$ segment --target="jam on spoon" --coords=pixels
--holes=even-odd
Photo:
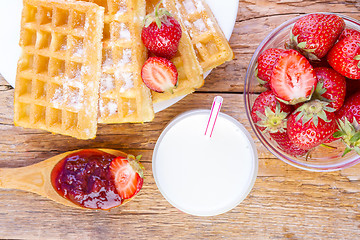
[[[121,205],[125,200],[133,197],[141,189],[143,182],[142,166],[135,158],[130,156],[126,157],[120,157],[95,149],[86,149],[71,154],[62,159],[56,164],[51,173],[51,181],[54,188],[58,194],[76,204],[85,208],[106,210]],[[123,194],[125,191],[126,195]]]

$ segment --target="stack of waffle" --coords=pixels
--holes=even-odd
[[[232,59],[233,54],[209,7],[201,0],[163,0],[163,7],[167,8],[180,23],[183,33],[176,56],[171,60],[177,68],[179,75],[178,86],[173,94],[151,92],[143,83],[141,77],[141,68],[147,57],[147,52],[141,40],[142,21],[147,11],[152,11],[158,0],[85,0],[81,1],[51,0],[25,0],[22,16],[20,45],[23,50],[18,65],[15,90],[14,121],[16,125],[31,128],[42,129],[83,139],[88,139],[96,137],[97,123],[149,122],[154,118],[153,103],[188,94],[204,84],[202,73]]]

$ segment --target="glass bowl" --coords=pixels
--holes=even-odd
[[[272,31],[260,44],[252,57],[247,70],[244,89],[244,93],[246,113],[253,130],[261,142],[270,152],[283,161],[298,168],[311,171],[333,171],[352,166],[360,162],[360,156],[353,152],[353,151],[342,157],[342,154],[345,148],[344,144],[340,140],[327,144],[329,146],[319,146],[312,150],[311,151],[309,156],[296,157],[289,155],[280,149],[275,141],[271,140],[268,134],[265,134],[258,130],[251,117],[251,109],[256,98],[260,93],[266,90],[259,85],[255,75],[256,64],[259,54],[270,48],[284,48],[285,41],[289,39],[290,30],[296,21],[306,15],[301,15],[285,22]],[[352,28],[360,31],[360,23],[359,21],[344,15],[336,14],[344,19],[347,28]]]

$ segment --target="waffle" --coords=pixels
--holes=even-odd
[[[178,49],[177,53],[171,60],[177,68],[178,74],[178,84],[177,88],[175,88],[173,93],[168,92],[162,93],[152,92],[153,102],[158,102],[184,95],[194,92],[196,88],[200,88],[204,84],[203,73],[190,39],[185,29],[185,27],[179,16],[178,12],[175,6],[174,1],[163,1],[163,4],[168,11],[177,19],[181,26],[182,30],[182,36],[180,40]],[[158,0],[147,0],[147,12],[150,13],[154,11],[154,8],[158,2]]]
[[[95,3],[105,8],[102,59],[102,67],[100,83],[99,116],[98,123],[146,122],[150,121],[154,118],[154,114],[150,90],[144,84],[141,78],[141,68],[147,57],[147,51],[141,40],[142,21],[146,14],[145,0],[84,0]]]
[[[208,71],[224,63],[233,59],[234,55],[230,47],[211,10],[204,0],[165,0],[168,1],[174,1],[189,35],[201,66],[204,72]]]
[[[72,136],[81,139],[95,138],[97,128],[98,92],[101,62],[101,43],[104,13],[104,9],[95,4],[79,2],[70,2],[59,0],[24,0],[24,7],[22,12],[20,45],[22,49],[22,54],[18,63],[15,93],[14,112],[14,123],[18,126],[41,129]]]

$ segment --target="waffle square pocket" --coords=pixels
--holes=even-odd
[[[95,138],[97,128],[98,96],[101,62],[101,44],[104,16],[104,9],[93,3],[77,2],[70,2],[59,0],[25,0],[22,14],[20,44],[22,51],[18,64],[15,90],[14,117],[15,124],[23,127],[40,129],[71,136],[81,139]]]

